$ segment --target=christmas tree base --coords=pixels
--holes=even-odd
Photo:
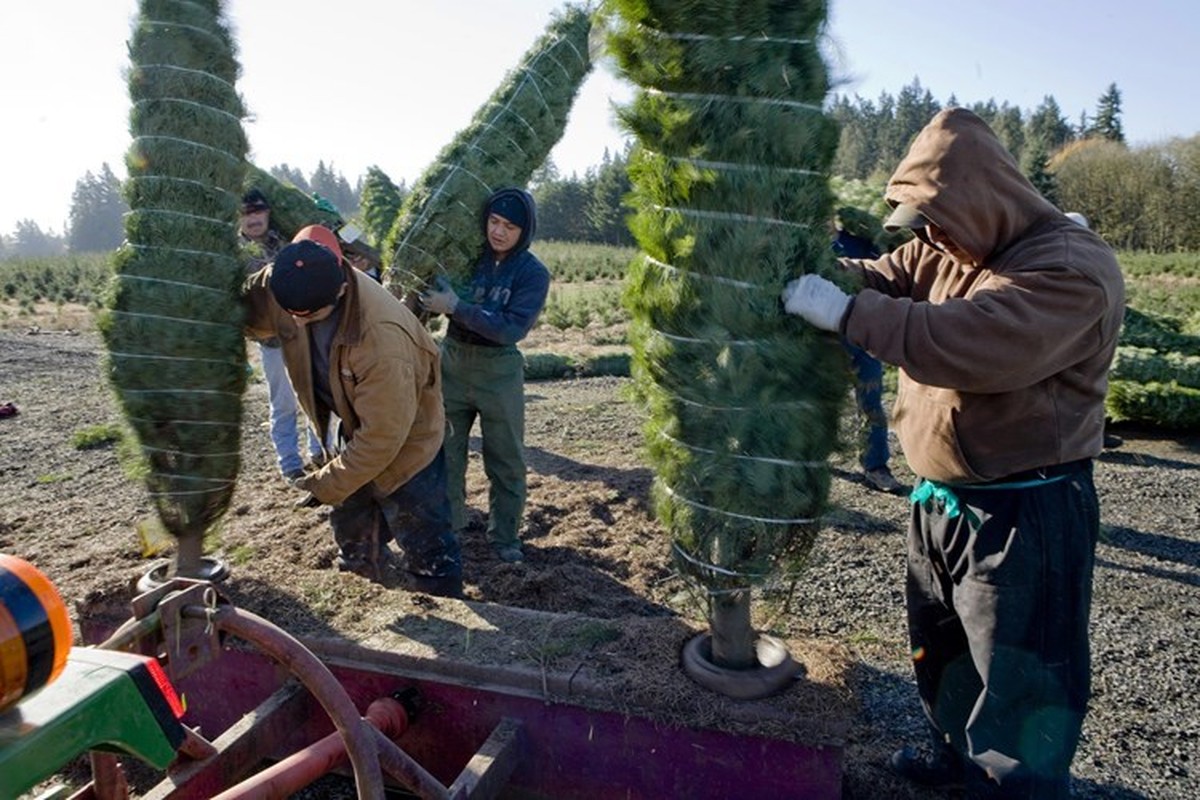
[[[755,641],[756,665],[743,669],[732,669],[717,665],[712,659],[712,636],[707,632],[691,639],[685,644],[681,658],[684,671],[695,682],[711,690],[732,698],[746,700],[760,699],[777,693],[793,683],[803,672],[803,667],[794,660],[782,640],[763,634]]]
[[[145,593],[164,584],[176,576],[175,563],[169,559],[164,559],[154,563],[143,575],[138,578],[136,585],[138,593]],[[224,581],[230,574],[229,567],[225,561],[209,556],[205,556],[200,559],[199,568],[196,575],[188,576],[195,579],[218,583]]]

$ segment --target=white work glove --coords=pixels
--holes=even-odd
[[[818,329],[839,333],[842,320],[848,309],[851,298],[834,283],[817,275],[810,274],[789,282],[780,295],[787,312],[801,317]]]
[[[419,294],[419,300],[423,309],[433,313],[444,314],[448,316],[452,315],[457,307],[459,299],[448,283],[439,278],[434,289]]]

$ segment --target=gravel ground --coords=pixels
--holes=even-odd
[[[1125,443],[1101,455],[1096,468],[1103,520],[1092,621],[1094,695],[1073,771],[1075,796],[1083,798],[1200,798],[1200,703],[1196,694],[1200,597],[1200,438],[1174,438],[1118,429]],[[130,531],[150,513],[142,491],[122,474],[113,449],[76,450],[67,443],[72,430],[120,420],[99,373],[100,344],[95,334],[0,332],[0,402],[15,401],[22,414],[0,421],[0,475],[6,498],[0,505],[0,551],[27,557],[46,571],[68,598],[81,599],[142,568]],[[632,452],[639,437],[637,414],[623,400],[624,381],[610,378],[536,383],[529,386],[531,468],[529,560],[519,569],[486,561],[468,546],[468,598],[555,611],[577,594],[581,574],[613,587],[619,607],[597,596],[587,613],[613,616],[668,607],[679,585],[664,578],[662,564],[641,564],[623,544],[656,536],[645,514],[646,471]],[[768,601],[758,612],[773,633],[834,639],[848,646],[856,663],[851,677],[859,708],[846,743],[845,798],[922,798],[943,796],[914,790],[893,780],[881,764],[891,750],[921,735],[922,721],[907,656],[903,606],[905,500],[864,489],[849,455],[834,460],[833,508],[816,548],[816,562],[787,605]],[[286,581],[328,580],[331,555],[323,519],[297,521],[286,488],[275,478],[262,425],[245,427],[243,476],[223,535],[227,548],[253,548],[266,532],[285,531],[293,549],[280,551],[277,563],[264,551],[242,571],[288,570]],[[248,415],[265,420],[265,401],[260,384],[248,393]],[[476,506],[484,492],[475,463],[470,481]],[[899,455],[892,462],[898,478],[912,481]]]

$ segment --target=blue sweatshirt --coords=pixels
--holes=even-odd
[[[536,227],[536,213],[532,198],[521,190],[505,189],[488,199],[485,210],[500,193],[513,192],[525,203],[528,221],[517,244],[503,260],[498,261],[486,241],[486,212],[484,216],[485,243],[483,255],[477,263],[470,283],[465,292],[459,290],[460,300],[450,320],[447,336],[465,343],[489,346],[513,345],[525,338],[534,325],[546,301],[550,280],[550,272],[528,248]]]

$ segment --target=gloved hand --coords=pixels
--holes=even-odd
[[[810,274],[789,282],[780,296],[788,313],[800,316],[819,329],[832,332],[839,332],[842,320],[850,304],[851,297],[830,281],[817,275]]]
[[[293,503],[293,509],[315,508],[321,505],[321,502],[311,492],[305,492],[305,494],[299,499]]]
[[[434,289],[421,293],[419,297],[422,306],[426,311],[443,314],[449,316],[453,314],[458,304],[458,297],[444,278],[439,277],[436,281]]]
[[[308,485],[311,478],[311,474],[306,474],[287,481],[292,488],[304,493],[301,497],[293,503],[293,509],[314,508],[322,504],[311,492]]]

